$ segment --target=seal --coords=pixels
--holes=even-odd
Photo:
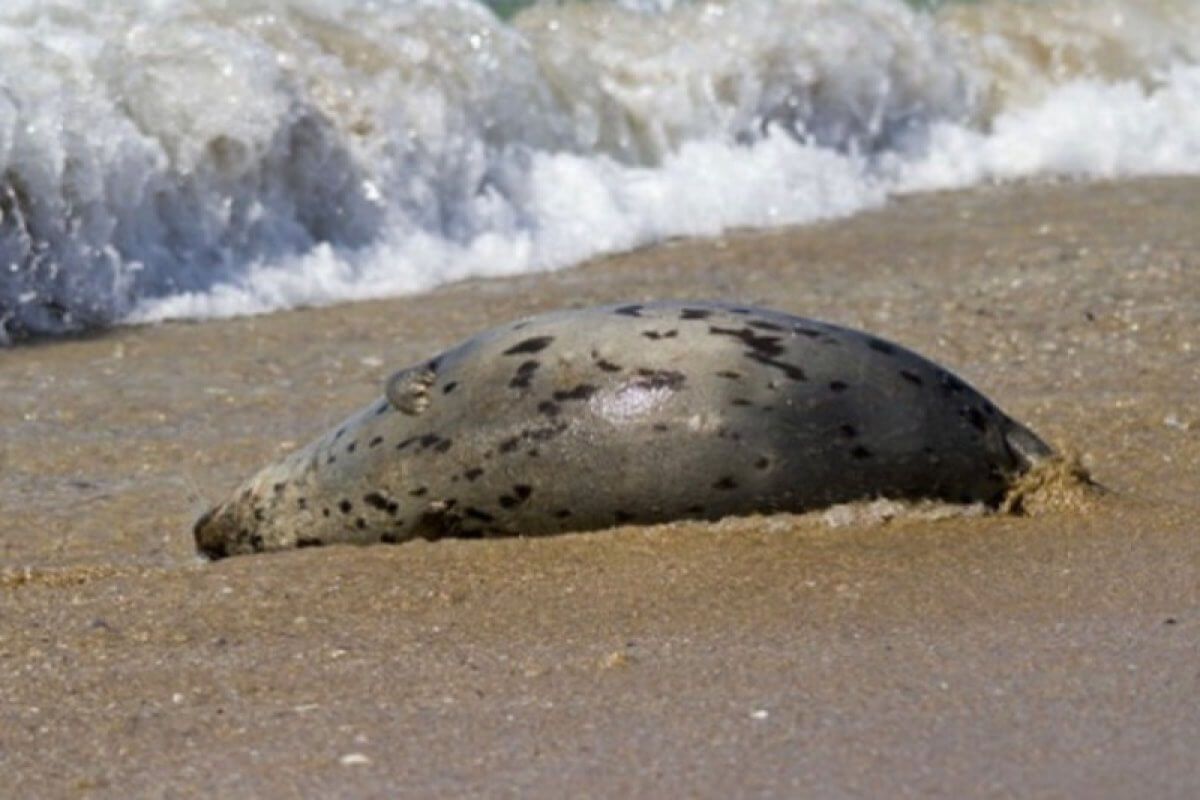
[[[711,302],[661,302],[561,311],[528,318],[483,333],[389,378],[384,396],[317,440],[256,474],[194,525],[197,548],[212,558],[293,547],[464,537],[543,534],[690,518],[805,510],[866,498],[935,498],[954,502],[998,504],[1013,480],[1053,451],[1036,436],[951,372],[902,347],[866,333],[766,309]]]

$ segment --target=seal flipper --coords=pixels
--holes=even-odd
[[[1003,426],[1003,435],[1005,443],[1017,462],[1021,465],[1022,471],[1027,470],[1045,461],[1054,455],[1054,450],[1031,430],[1013,419],[1007,417]]]
[[[392,406],[405,415],[418,416],[426,410],[430,403],[429,391],[437,377],[436,372],[427,365],[399,371],[386,382],[385,393]]]

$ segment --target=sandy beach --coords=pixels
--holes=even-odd
[[[1194,797],[1200,794],[1200,496],[1200,179],[1004,186],[903,198],[880,210],[824,225],[668,243],[548,275],[455,284],[426,295],[224,321],[166,324],[0,350],[0,795],[16,797],[451,796]],[[818,516],[754,518],[526,539],[326,548],[202,563],[189,535],[194,518],[248,474],[377,396],[391,371],[496,323],[550,308],[662,297],[739,299],[873,331],[949,366],[1060,448],[1074,452],[1107,492],[1084,503],[1033,508],[1031,514],[876,520],[831,527]]]

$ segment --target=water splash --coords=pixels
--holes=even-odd
[[[1014,177],[1193,172],[1200,166],[1200,6],[1183,1],[1077,0],[1033,4],[1001,0],[921,12],[897,0],[839,3],[822,0],[537,4],[502,20],[486,6],[464,0],[225,2],[217,0],[26,0],[0,11],[0,339],[89,328],[119,321],[242,313],[423,290],[450,280],[563,267],[595,254],[680,235],[714,233],[731,226],[790,224],[848,213],[883,202],[889,194]]]

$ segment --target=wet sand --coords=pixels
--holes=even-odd
[[[0,795],[55,797],[598,795],[778,796],[1193,797],[1200,793],[1200,498],[1200,226],[1200,179],[1164,179],[1107,184],[1015,186],[906,198],[880,211],[808,228],[674,242],[551,275],[456,285],[425,296],[227,321],[156,326],[0,352]],[[661,297],[740,299],[873,330],[947,364],[1054,443],[1075,451],[1109,493],[1081,507],[1047,507],[1027,516],[901,518],[829,528],[816,517],[773,517],[528,539],[308,550],[203,564],[193,556],[189,525],[202,509],[251,471],[375,397],[389,371],[495,323],[546,308]]]

